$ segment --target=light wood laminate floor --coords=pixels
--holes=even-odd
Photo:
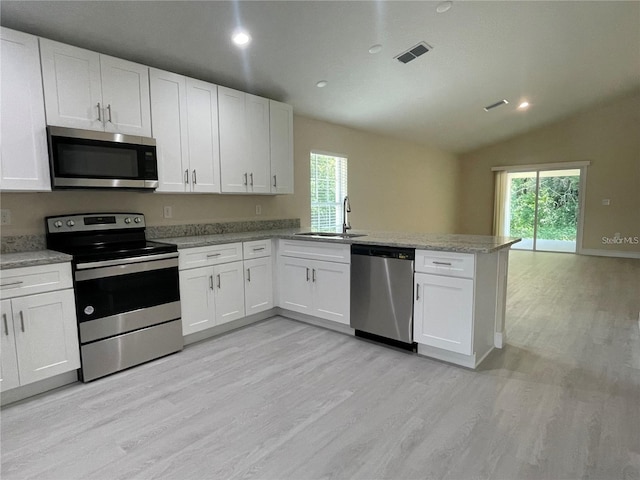
[[[276,318],[186,348],[183,352],[89,384],[77,384],[4,408],[1,413],[2,479],[196,479],[435,478],[458,479],[640,479],[640,342],[637,319],[640,308],[640,260],[512,251],[508,295],[506,349],[494,351],[476,372],[417,356],[288,319]]]

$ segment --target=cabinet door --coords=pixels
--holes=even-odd
[[[151,137],[151,117],[149,87],[149,74],[147,66],[100,54],[100,63],[102,83],[102,96],[104,104],[105,126],[105,131]]]
[[[213,269],[215,284],[215,299],[216,321],[217,325],[229,322],[244,317],[244,286],[243,263],[242,261],[214,266]]]
[[[247,142],[249,149],[249,165],[248,169],[249,175],[249,186],[248,191],[254,193],[271,193],[270,164],[270,146],[269,117],[269,100],[255,95],[246,94],[246,101],[245,105],[247,122]]]
[[[158,192],[183,192],[189,190],[188,176],[187,171],[189,167],[188,156],[186,81],[185,77],[176,74],[155,69],[150,69],[150,78],[151,111],[153,128],[152,133],[157,143],[158,173],[159,179]]]
[[[246,117],[245,108],[245,93],[219,86],[218,91],[220,157],[221,179],[221,192],[226,193],[246,193],[248,185],[248,154]]]
[[[246,315],[249,315],[267,310],[273,308],[273,288],[272,261],[272,257],[264,257],[244,261],[245,289],[245,309]]]
[[[37,37],[3,28],[0,31],[1,50],[0,63],[1,120],[0,145],[0,190],[29,190],[44,191],[51,190],[50,182],[42,81]]]
[[[11,305],[11,300],[4,300],[0,302],[1,329],[0,352],[0,391],[5,391],[19,386],[19,379],[16,348]]]
[[[313,304],[314,315],[323,318],[344,324],[349,325],[350,321],[350,265],[338,263],[312,261],[312,280],[314,293]]]
[[[279,307],[293,311],[313,315],[311,280],[311,272],[310,261],[291,257],[280,257],[278,267],[279,289]]]
[[[100,70],[100,57],[98,53],[40,38],[40,47],[46,116],[48,124],[66,127],[104,131],[103,118],[103,111]]]
[[[453,352],[468,355],[472,354],[473,310],[473,280],[469,279],[415,273],[416,289],[414,307],[414,341]]]
[[[206,329],[215,326],[215,314],[213,288],[213,269],[209,267],[186,270],[179,271],[180,294],[183,334],[186,335]]]
[[[197,192],[220,193],[220,164],[218,118],[218,109],[217,86],[209,83],[187,78],[187,95],[189,159],[192,187],[192,191]]]
[[[64,290],[16,298],[12,300],[12,307],[16,337],[16,343],[20,382],[23,385],[62,373],[80,368],[79,347],[77,333],[77,325],[73,289]]]
[[[292,106],[271,100],[269,102],[270,128],[270,152],[271,174],[271,193],[278,194],[292,194],[294,191],[294,172],[293,149],[293,111]]]

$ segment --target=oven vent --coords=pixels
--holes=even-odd
[[[493,104],[484,107],[484,110],[488,112],[489,111],[493,109],[509,103],[506,99],[503,99]]]
[[[406,51],[398,55],[394,58],[401,62],[405,64],[428,52],[434,48],[423,41]]]

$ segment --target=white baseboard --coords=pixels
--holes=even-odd
[[[78,382],[78,370],[75,370],[61,374],[13,389],[1,393],[0,398],[0,404],[3,406],[35,396],[64,386]]]
[[[615,250],[593,249],[580,249],[582,250],[578,253],[583,255],[611,257],[626,258],[640,259],[640,252],[625,251]]]

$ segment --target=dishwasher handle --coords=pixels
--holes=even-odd
[[[353,244],[351,248],[351,255],[358,255],[389,258],[403,260],[415,260],[415,249],[409,248],[394,247],[373,245],[367,245]]]

